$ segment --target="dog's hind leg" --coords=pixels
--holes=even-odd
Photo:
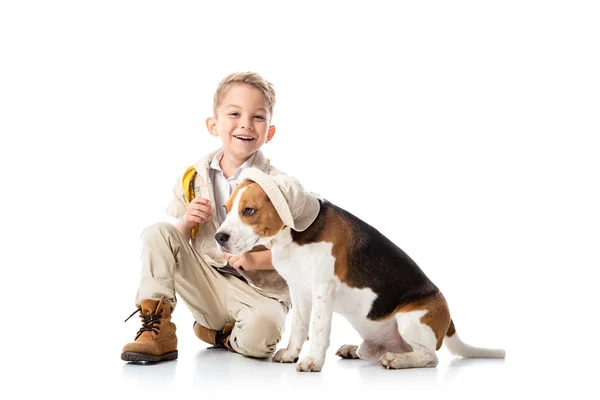
[[[435,367],[438,363],[438,359],[435,353],[436,345],[436,336],[430,327],[420,321],[422,317],[427,311],[422,310],[403,313],[398,313],[395,315],[398,325],[399,332],[406,343],[410,345],[412,351],[404,353],[396,353],[390,352],[386,353],[380,358],[378,363],[382,366],[388,369],[418,368],[423,367]]]
[[[434,367],[439,363],[435,351],[440,348],[451,321],[450,315],[447,304],[442,294],[439,293],[428,298],[408,304],[397,310],[394,316],[398,326],[398,332],[406,343],[410,346],[412,350],[401,354],[393,353],[386,353],[379,359],[379,364],[389,369],[428,367]]]

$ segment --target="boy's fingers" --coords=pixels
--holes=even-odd
[[[192,222],[201,224],[206,222],[211,219],[211,212],[212,212],[209,200],[205,198],[197,197],[192,200],[188,206],[187,214],[187,218],[188,222]]]
[[[188,220],[189,222],[200,223],[206,222],[205,221],[204,219],[199,217],[191,216]]]
[[[198,211],[192,211],[188,213],[189,216],[206,219],[210,217],[210,214],[204,212]]]
[[[237,269],[244,270],[242,263],[241,265],[241,261],[238,257],[238,259],[232,263],[230,263],[233,267]]]
[[[208,199],[201,197],[195,197],[190,204],[204,204],[210,206],[210,202]]]
[[[203,208],[191,208],[188,210],[188,214],[195,215],[204,215],[209,216],[211,215],[211,211],[209,208],[208,210]]]
[[[195,213],[189,213],[190,218],[194,218],[196,222],[199,222],[199,220],[204,221],[208,220],[210,218],[209,214],[203,213],[199,213],[193,212]]]
[[[206,212],[210,212],[211,210],[211,209],[210,205],[199,204],[197,203],[195,204],[191,204],[189,208],[190,208],[193,210],[198,210]]]

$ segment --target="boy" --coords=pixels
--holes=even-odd
[[[197,337],[209,344],[248,356],[263,358],[271,356],[281,336],[289,306],[289,295],[286,283],[272,266],[270,250],[262,249],[236,256],[231,256],[218,250],[214,236],[219,225],[225,218],[224,204],[237,184],[237,178],[243,169],[252,166],[272,175],[280,174],[262,154],[259,149],[273,138],[276,126],[270,125],[275,101],[275,93],[271,85],[257,73],[232,73],[220,83],[214,96],[213,115],[205,121],[210,134],[221,139],[222,149],[209,154],[187,170],[175,186],[172,200],[167,209],[168,214],[177,219],[174,224],[160,223],[146,228],[142,235],[142,272],[136,303],[143,324],[133,342],[124,346],[121,357],[124,361],[147,361],[156,362],[178,358],[176,328],[171,321],[171,314],[176,304],[175,292],[182,298],[195,317],[194,330]]]

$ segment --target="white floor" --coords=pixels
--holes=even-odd
[[[133,319],[125,324],[112,318],[106,319],[103,310],[68,316],[65,322],[70,329],[79,326],[79,332],[60,339],[56,332],[47,338],[54,338],[61,348],[56,350],[56,356],[34,354],[32,358],[19,358],[13,379],[7,379],[8,387],[13,384],[22,398],[35,398],[51,393],[69,398],[134,399],[189,398],[207,399],[242,398],[282,398],[333,399],[382,397],[396,399],[409,398],[524,398],[554,395],[573,395],[577,398],[598,398],[598,389],[593,385],[597,361],[581,352],[570,356],[571,347],[551,348],[552,336],[535,343],[525,336],[525,343],[516,343],[513,328],[476,325],[475,321],[462,324],[462,337],[472,344],[504,347],[508,354],[506,360],[470,360],[453,358],[444,347],[437,353],[441,361],[436,369],[386,370],[375,364],[361,360],[342,360],[335,357],[335,350],[344,343],[358,343],[358,339],[345,321],[335,316],[331,345],[323,371],[319,373],[298,373],[293,364],[281,364],[249,358],[218,349],[209,349],[193,335],[191,318],[182,306],[174,318],[178,326],[179,360],[151,365],[137,365],[122,362],[119,358],[121,346],[134,335],[139,322]],[[287,328],[283,342],[289,336]],[[500,335],[506,335],[502,341]]]
[[[340,345],[347,343],[360,343],[358,338],[345,321],[336,316],[332,342],[324,368],[320,373],[298,373],[294,364],[282,364],[248,358],[217,349],[209,348],[195,338],[187,323],[180,328],[181,345],[178,361],[154,365],[125,364],[110,368],[115,375],[111,378],[123,390],[139,393],[140,389],[152,391],[151,386],[168,394],[172,390],[184,392],[206,392],[218,396],[282,397],[305,398],[320,398],[319,393],[325,392],[333,396],[352,396],[356,394],[363,396],[373,394],[400,397],[408,393],[433,395],[438,392],[445,397],[453,394],[462,397],[466,394],[474,393],[513,379],[508,376],[515,369],[509,360],[469,360],[455,359],[445,350],[439,352],[440,364],[437,368],[398,371],[386,370],[375,363],[359,360],[342,360],[335,356],[335,352]],[[289,332],[289,326],[282,341],[282,345],[286,343]],[[309,346],[305,345],[303,354]]]

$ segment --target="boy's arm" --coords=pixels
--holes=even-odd
[[[192,232],[192,227],[190,227],[186,224],[185,220],[185,216],[184,216],[175,223],[175,226],[178,231],[184,235],[187,241],[191,240]]]
[[[251,269],[271,270],[275,269],[272,263],[272,255],[271,250],[265,250],[263,251],[259,251],[250,253],[246,253],[250,259]]]
[[[273,270],[275,269],[272,263],[272,259],[271,250],[264,250],[262,251],[247,252],[237,256],[224,253],[224,256],[230,265],[237,269],[248,270]]]

